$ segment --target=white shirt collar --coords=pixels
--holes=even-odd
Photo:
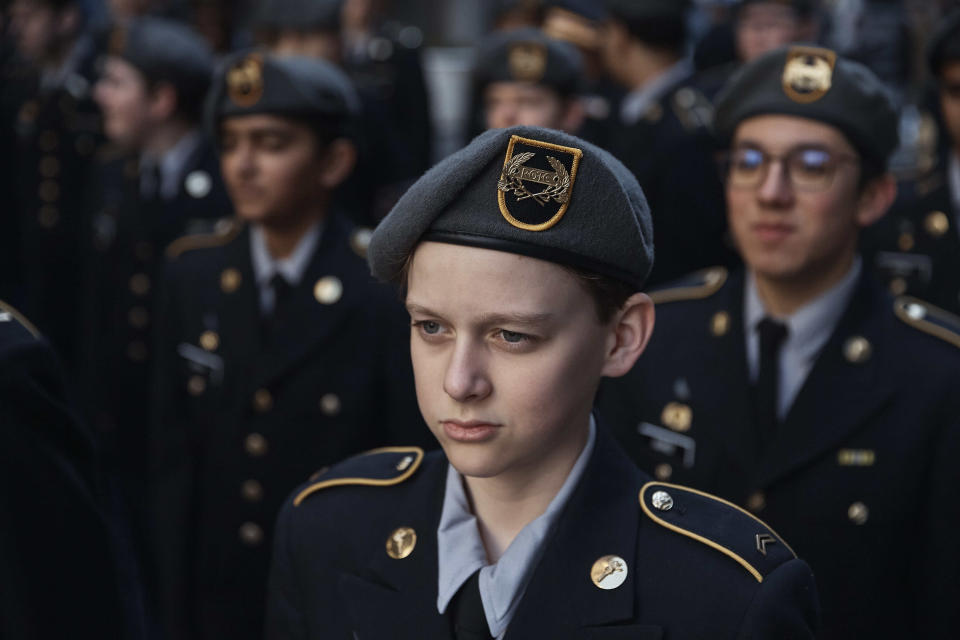
[[[200,130],[194,129],[182,136],[173,147],[159,157],[144,155],[141,161],[141,188],[158,192],[162,199],[170,201],[177,197],[188,162],[201,144],[202,138]],[[150,169],[159,164],[160,185],[146,185],[145,181],[153,180]]]
[[[260,225],[251,225],[250,242],[251,258],[254,276],[260,291],[261,309],[268,312],[273,308],[273,293],[271,281],[276,274],[281,274],[291,286],[295,287],[299,284],[318,246],[322,231],[322,224],[318,221],[304,234],[291,254],[286,258],[278,260],[274,259],[267,248],[264,232]]]
[[[542,553],[543,543],[580,480],[592,454],[596,437],[596,423],[591,414],[588,440],[564,483],[543,514],[526,525],[511,543],[497,563],[487,564],[486,554],[478,528],[476,518],[471,512],[461,476],[453,467],[449,465],[442,513],[438,531],[438,612],[444,613],[453,597],[470,576],[480,568],[479,586],[481,597],[491,634],[494,638],[502,638]]]

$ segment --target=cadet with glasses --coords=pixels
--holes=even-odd
[[[892,298],[874,284],[857,254],[858,233],[883,215],[895,196],[895,183],[884,167],[896,144],[897,117],[881,83],[868,69],[819,47],[792,47],[772,52],[745,67],[727,86],[718,104],[716,130],[729,149],[726,189],[729,223],[746,268],[728,273],[723,269],[702,271],[653,294],[661,318],[646,357],[626,376],[602,390],[600,407],[637,463],[660,479],[673,479],[714,493],[742,505],[771,523],[813,567],[823,605],[825,638],[945,637],[956,632],[960,560],[955,533],[960,522],[960,505],[953,495],[960,480],[960,405],[955,382],[960,372],[960,320],[912,298]]]
[[[401,287],[411,319],[410,345],[420,412],[444,451],[425,455],[417,447],[380,450],[342,462],[296,491],[283,508],[277,528],[268,607],[267,638],[417,638],[470,640],[498,638],[810,638],[818,618],[810,570],[765,523],[710,495],[655,481],[634,467],[591,411],[601,376],[623,376],[642,354],[654,325],[652,302],[641,290],[652,263],[650,212],[637,180],[610,154],[576,137],[541,128],[517,127],[488,131],[428,172],[411,188],[374,233],[368,256],[374,274]]]

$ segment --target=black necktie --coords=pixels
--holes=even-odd
[[[290,299],[293,288],[282,274],[277,273],[270,279],[270,285],[274,294],[274,302],[272,310],[264,319],[265,332],[270,340],[274,339],[279,331],[282,331],[285,323],[285,311]]]
[[[486,618],[479,589],[479,569],[463,585],[451,602],[451,609],[454,626],[454,639],[459,640],[492,640]]]
[[[756,396],[755,400],[757,421],[761,443],[765,445],[775,432],[778,424],[779,356],[779,351],[788,332],[784,324],[766,317],[758,323],[760,364],[756,387]]]

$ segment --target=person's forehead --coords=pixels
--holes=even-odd
[[[747,141],[762,144],[772,149],[783,148],[807,144],[820,144],[853,152],[853,148],[840,129],[823,121],[782,114],[760,114],[745,119],[738,125],[733,138],[734,145]]]
[[[778,2],[757,2],[748,4],[740,9],[738,15],[738,21],[743,21],[763,19],[797,19],[798,16],[795,9],[791,7]]]
[[[502,312],[531,313],[541,312],[578,294],[589,296],[578,284],[574,275],[567,269],[555,263],[508,252],[440,242],[425,241],[418,244],[411,256],[408,275],[408,303],[432,306],[462,305],[464,299],[468,299],[472,308],[487,313],[498,311]],[[459,298],[453,301],[450,296],[451,289]]]
[[[278,115],[264,113],[260,114],[248,114],[224,117],[221,122],[221,131],[238,133],[243,132],[250,132],[262,130],[285,131],[301,128],[305,126],[298,122]]]
[[[559,100],[559,97],[553,89],[545,85],[527,81],[500,81],[490,83],[486,89],[486,95],[511,96],[533,96],[553,98]]]

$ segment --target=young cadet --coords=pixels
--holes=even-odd
[[[219,177],[214,150],[201,131],[202,107],[213,69],[213,55],[201,37],[187,26],[164,19],[143,16],[113,29],[102,75],[93,92],[102,109],[105,134],[115,152],[102,154],[96,170],[98,193],[89,204],[92,218],[88,223],[84,276],[81,366],[83,397],[89,420],[107,446],[108,463],[116,466],[134,508],[140,508],[147,461],[148,412],[153,366],[154,307],[165,247],[185,233],[209,230],[217,219],[229,214],[229,203]]]
[[[609,16],[604,25],[602,39],[605,63],[611,76],[629,92],[620,103],[619,120],[610,148],[638,178],[651,205],[657,259],[650,281],[651,285],[679,277],[694,269],[727,261],[722,190],[714,159],[714,151],[708,128],[713,108],[689,82],[692,68],[683,57],[686,44],[685,11],[690,3],[676,0],[607,0]]]
[[[400,286],[411,318],[410,343],[420,412],[444,451],[427,454],[414,447],[385,449],[350,459],[325,472],[293,494],[280,514],[270,586],[267,631],[269,639],[342,638],[705,638],[812,638],[818,610],[810,570],[770,528],[749,514],[707,494],[658,482],[636,469],[590,412],[600,377],[624,375],[641,354],[653,328],[653,305],[641,289],[652,263],[650,213],[641,190],[629,171],[608,153],[580,139],[548,129],[515,127],[488,131],[429,171],[410,189],[375,232],[367,255],[374,275]]]
[[[547,127],[576,134],[584,120],[584,109],[577,96],[583,73],[582,59],[578,51],[570,44],[550,38],[537,29],[523,29],[493,34],[480,45],[474,71],[474,93],[482,121],[481,129],[500,128],[519,125]]]
[[[869,264],[895,295],[907,294],[921,298],[954,313],[960,313],[960,12],[956,12],[946,20],[931,42],[928,51],[929,70],[937,82],[940,112],[944,123],[948,144],[931,170],[906,186],[898,204],[865,238],[865,249],[870,258]]]
[[[895,196],[895,184],[885,166],[897,142],[897,116],[880,81],[864,67],[819,47],[792,47],[775,51],[746,66],[722,94],[716,117],[717,133],[730,150],[726,189],[730,226],[746,266],[745,270],[708,269],[653,295],[660,318],[645,360],[601,393],[601,412],[617,426],[619,438],[642,469],[718,494],[765,517],[813,567],[823,605],[824,638],[949,637],[957,629],[960,505],[954,494],[960,483],[960,405],[955,382],[960,372],[960,320],[912,298],[893,299],[873,285],[857,254],[858,231],[881,217]]]
[[[172,638],[257,638],[261,633],[273,522],[285,495],[319,464],[328,464],[363,450],[427,434],[417,416],[399,306],[392,292],[371,280],[363,259],[368,234],[356,231],[331,204],[334,191],[353,170],[355,96],[345,75],[323,61],[255,52],[236,55],[217,73],[208,103],[210,126],[218,138],[222,171],[239,220],[220,234],[188,237],[171,245],[160,313],[160,344],[155,413],[157,418],[154,529],[164,621]]]

